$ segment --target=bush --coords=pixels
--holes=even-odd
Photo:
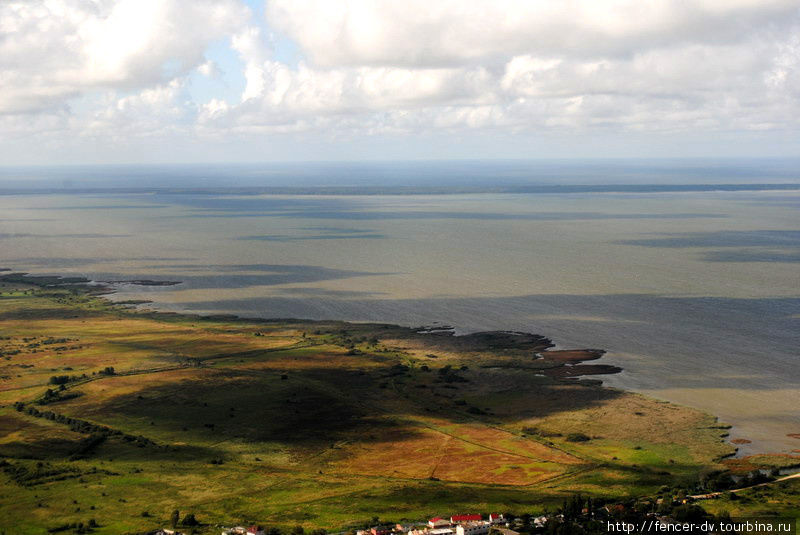
[[[570,433],[569,435],[568,433],[566,440],[570,442],[585,442],[590,440],[590,437],[582,433]]]
[[[70,376],[66,375],[60,375],[56,376],[51,376],[48,383],[55,385],[62,385],[67,383],[74,379]]]

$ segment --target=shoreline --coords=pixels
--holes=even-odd
[[[80,276],[67,276],[48,274],[39,275],[0,267],[0,281],[20,282],[43,287],[56,287],[81,286],[91,294],[114,306],[120,306],[137,313],[161,315],[215,321],[227,321],[272,324],[288,322],[302,324],[319,324],[334,323],[348,325],[375,326],[387,326],[403,329],[425,336],[441,336],[465,340],[473,336],[514,334],[531,337],[548,345],[545,350],[535,352],[532,362],[537,360],[554,365],[552,367],[536,368],[541,375],[558,382],[571,383],[640,395],[650,399],[696,410],[714,418],[721,428],[732,430],[735,426],[726,422],[722,423],[716,414],[690,405],[673,401],[625,387],[607,385],[601,376],[619,375],[625,371],[623,367],[613,364],[585,364],[585,362],[598,360],[607,354],[607,350],[594,348],[574,349],[554,349],[559,346],[550,338],[539,334],[517,331],[472,331],[461,333],[454,327],[442,324],[414,326],[390,322],[286,317],[269,318],[229,313],[199,313],[183,311],[159,310],[157,302],[147,299],[124,299],[116,302],[112,297],[121,291],[120,286],[141,287],[171,287],[182,284],[183,281],[142,279],[95,280]],[[791,453],[765,450],[755,450],[744,453],[742,446],[750,446],[751,440],[739,437],[733,440],[727,432],[724,442],[735,450],[722,458],[735,459],[746,459],[750,457],[791,455]],[[502,368],[505,366],[486,366],[483,368]],[[523,369],[522,365],[509,367]]]
[[[700,408],[688,403],[673,400],[650,393],[621,385],[609,385],[603,376],[621,377],[628,373],[622,365],[617,363],[593,365],[583,363],[587,361],[593,361],[610,354],[605,349],[583,349],[587,354],[577,365],[582,367],[573,372],[564,366],[562,380],[576,379],[585,384],[592,384],[601,388],[636,394],[658,401],[690,408],[714,417],[720,425],[732,432],[738,427],[726,421],[722,421],[713,411]],[[381,324],[385,322],[369,320],[347,320],[324,318],[317,319],[285,317],[267,318],[257,315],[205,312],[189,312],[181,310],[170,310],[170,305],[164,305],[163,309],[159,307],[160,303],[149,299],[125,299],[117,302],[110,297],[118,292],[112,287],[107,299],[114,304],[129,304],[138,310],[150,310],[159,314],[171,314],[195,317],[203,317],[219,319],[227,318],[244,321],[265,322],[293,321],[312,322],[323,322],[330,321],[357,324]],[[731,459],[746,459],[750,457],[795,455],[800,454],[800,448],[783,450],[757,449],[749,448],[753,442],[744,436],[733,438],[730,432],[724,441],[736,451],[725,457]],[[563,351],[569,353],[577,350],[571,349],[561,349],[558,343],[548,337],[554,345],[548,353]],[[454,337],[481,331],[466,330],[461,332],[455,327],[446,326],[453,331]],[[413,325],[394,322],[388,322],[388,324],[411,329]],[[590,352],[601,351],[601,356],[590,356]],[[420,327],[438,329],[443,325]],[[792,432],[785,435],[791,437]]]
[[[209,314],[160,310],[146,307],[157,304],[150,300],[127,299],[116,301],[109,297],[118,293],[117,285],[158,287],[179,285],[181,281],[164,281],[144,279],[101,281],[82,277],[51,275],[33,275],[28,272],[16,271],[0,267],[0,281],[35,285],[42,287],[58,287],[81,286],[92,295],[114,306],[120,306],[139,313],[175,316],[208,320],[273,324],[283,322],[310,324],[336,323],[369,326],[388,326],[407,330],[416,334],[426,336],[445,336],[453,340],[466,341],[473,339],[494,339],[493,343],[497,344],[497,338],[506,338],[501,343],[516,345],[519,341],[509,342],[507,337],[521,337],[531,344],[538,343],[537,350],[533,352],[531,362],[538,361],[553,365],[548,367],[536,367],[542,374],[554,380],[568,383],[575,382],[633,393],[633,390],[606,386],[601,379],[586,379],[587,376],[615,375],[624,371],[622,367],[610,364],[585,364],[585,362],[599,360],[608,352],[603,349],[592,348],[576,349],[553,349],[558,346],[551,338],[539,334],[517,331],[479,331],[459,334],[454,327],[447,325],[425,325],[414,327],[392,323],[330,319],[288,318],[266,318],[258,316],[244,316],[236,314]],[[735,444],[731,443],[734,448],[739,449]]]
[[[606,185],[586,184],[509,184],[500,186],[492,185],[434,187],[414,186],[355,186],[349,187],[321,185],[304,187],[288,186],[190,187],[125,187],[109,188],[85,186],[68,188],[58,187],[26,188],[12,187],[0,188],[0,195],[5,196],[50,194],[79,195],[84,194],[120,194],[211,195],[227,194],[232,195],[348,196],[360,196],[467,195],[490,194],[605,194],[677,193],[765,191],[769,192],[800,191],[800,182],[771,182],[767,183],[720,183],[686,184],[653,183],[649,184],[610,184]]]

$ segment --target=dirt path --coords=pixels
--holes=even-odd
[[[709,499],[714,498],[729,492],[732,493],[737,493],[741,491],[764,486],[796,478],[800,478],[800,472],[789,475],[767,482],[741,488],[704,494],[689,496],[694,499]]]

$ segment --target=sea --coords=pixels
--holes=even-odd
[[[0,267],[37,274],[80,275],[99,281],[150,279],[181,282],[171,287],[118,283],[114,300],[147,299],[153,309],[198,313],[230,313],[249,317],[331,319],[390,322],[411,326],[448,325],[462,333],[483,330],[518,330],[546,335],[560,348],[601,348],[608,351],[601,362],[618,365],[625,371],[601,377],[605,384],[706,410],[732,426],[730,439],[747,439],[739,453],[798,452],[800,427],[800,160],[606,160],[600,161],[396,162],[0,168]]]

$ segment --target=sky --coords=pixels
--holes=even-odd
[[[0,4],[0,159],[4,165],[369,160],[703,157],[800,157],[800,3],[796,0],[455,0],[3,0]]]

